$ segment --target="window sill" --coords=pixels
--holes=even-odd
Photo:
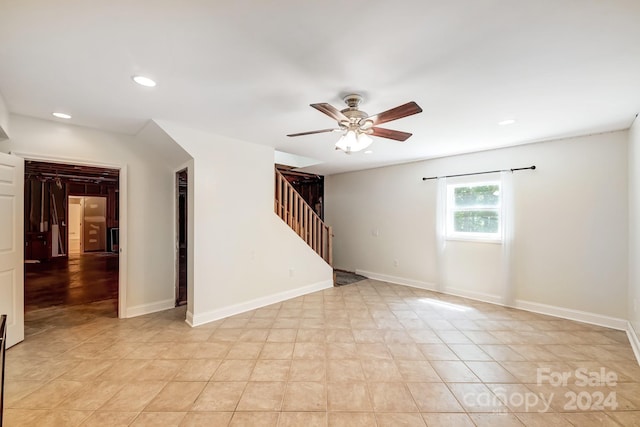
[[[448,241],[461,242],[478,243],[497,244],[501,244],[504,242],[500,239],[481,238],[465,237],[446,237],[445,240]]]

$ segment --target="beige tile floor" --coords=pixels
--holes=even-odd
[[[5,426],[19,426],[475,426],[640,426],[640,369],[624,332],[608,329],[386,283],[368,280],[307,295],[195,328],[186,326],[184,307],[122,321],[113,317],[110,302],[35,313],[27,321],[27,339],[7,352]],[[554,385],[544,378],[538,382],[538,371],[553,375],[569,374],[566,384]],[[578,381],[585,373],[601,384],[584,385]],[[602,373],[617,376],[617,381],[606,384]]]

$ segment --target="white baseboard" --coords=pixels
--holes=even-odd
[[[463,297],[475,300],[497,304],[501,304],[501,300],[499,296],[478,292],[467,291],[454,288],[447,288],[444,290],[439,290],[436,284],[430,282],[426,282],[383,274],[362,270],[356,270],[355,272],[370,279],[378,280],[390,283],[402,285],[441,293],[450,295]]]
[[[624,331],[628,330],[628,323],[626,320],[588,312],[543,304],[521,300],[517,300],[512,308],[516,308],[541,314],[582,322]],[[435,284],[411,279],[403,278],[362,270],[356,270],[356,273],[371,279],[423,289],[438,292],[449,295],[458,296],[475,300],[494,304],[504,306],[500,296],[478,292],[463,290],[455,288],[447,288],[440,291]]]
[[[630,343],[635,355],[638,362],[640,365],[640,338],[633,327],[631,322],[627,322],[627,335],[629,339]]]
[[[516,300],[514,307],[528,311],[581,322],[610,328],[619,330],[626,331],[628,322],[626,320],[588,312],[543,304],[539,303],[520,300]]]
[[[192,327],[194,326],[193,321],[193,314],[191,311],[187,311],[186,313],[186,317],[185,321],[188,325]]]
[[[432,283],[399,277],[361,270],[356,269],[355,273],[366,277],[372,279],[386,282],[390,283],[403,285],[416,288],[433,291],[438,291],[436,285]]]
[[[471,291],[455,288],[448,287],[443,290],[443,293],[451,295],[456,296],[467,298],[478,301],[490,303],[492,304],[503,305],[501,297],[499,296],[482,292]]]
[[[135,317],[156,312],[174,308],[175,306],[175,299],[169,299],[167,300],[159,301],[157,302],[130,307],[126,308],[126,317],[128,318]]]
[[[187,322],[192,326],[197,326],[234,315],[259,308],[293,298],[330,288],[334,285],[332,280],[327,280],[310,285],[262,297],[238,304],[225,307],[199,314],[191,314],[191,318],[187,317]]]

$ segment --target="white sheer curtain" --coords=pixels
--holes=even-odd
[[[503,236],[502,251],[502,290],[503,304],[507,306],[513,306],[515,302],[515,296],[513,274],[513,258],[514,226],[514,221],[515,215],[514,210],[513,171],[503,171],[501,174],[501,201],[502,207],[501,220],[501,224]]]
[[[436,287],[437,285],[437,290],[442,291],[446,288],[446,269],[445,260],[446,238],[446,225],[447,221],[446,214],[447,190],[447,178],[438,178],[437,196],[436,205],[436,246],[437,268]]]

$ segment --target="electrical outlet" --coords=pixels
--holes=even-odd
[[[396,259],[394,259],[393,262],[394,267],[399,267],[399,261]]]
[[[294,272],[295,272],[294,268],[289,268],[289,277],[294,277]]]
[[[377,229],[371,229],[371,235],[374,237],[378,237],[379,235],[379,230]]]

